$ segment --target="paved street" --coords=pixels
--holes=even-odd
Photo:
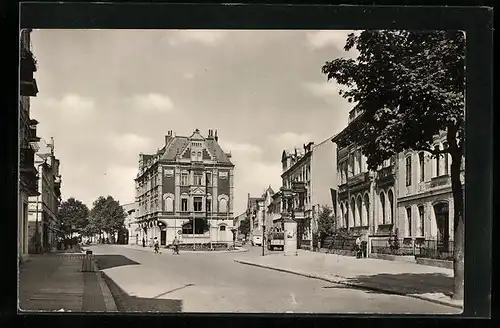
[[[100,245],[90,247],[95,252],[99,268],[113,281],[109,281],[111,292],[115,295],[118,311],[207,312],[272,312],[283,313],[289,311],[293,312],[338,313],[354,312],[371,313],[459,313],[458,309],[406,297],[379,293],[351,288],[318,280],[236,263],[233,259],[252,259],[260,256],[261,249],[253,246],[247,253],[198,254],[185,252],[176,257],[168,250],[163,250],[163,254],[154,254],[150,248],[146,251],[118,245]]]

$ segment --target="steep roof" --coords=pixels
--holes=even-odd
[[[186,137],[175,136],[166,146],[164,152],[160,160],[174,161],[176,160],[176,156],[181,154],[181,153],[188,144],[190,140]]]
[[[215,156],[217,164],[222,164],[233,165],[227,154],[226,154],[216,140],[210,137],[206,139],[202,137],[198,130],[194,130],[196,131],[189,137],[179,136],[172,137],[168,143],[165,147],[161,149],[162,155],[160,160],[169,161],[175,161],[177,156],[182,154],[190,144],[190,140],[196,140],[205,141],[205,145],[210,155]]]
[[[233,164],[227,155],[215,139],[206,139],[205,142],[207,148],[211,153],[214,157],[216,155],[217,163],[224,164],[228,164],[233,165]]]

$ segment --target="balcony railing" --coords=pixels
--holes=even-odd
[[[343,183],[345,184],[339,185],[339,194],[346,193],[348,191],[348,187],[347,183]]]
[[[27,129],[27,138],[28,142],[39,142],[41,138],[37,136],[37,131],[36,127],[31,127]]]
[[[35,170],[36,172],[35,165],[35,157],[34,159],[35,151],[31,148],[21,148],[20,151],[20,167],[21,171],[28,169],[29,170]]]
[[[348,182],[349,186],[352,186],[369,182],[370,178],[369,172],[364,172],[356,175],[352,176],[348,178]]]
[[[391,166],[384,167],[381,169],[377,171],[377,177],[376,181],[380,184],[381,183],[394,182],[395,174],[395,166],[393,165],[389,165]]]
[[[449,175],[443,175],[441,176],[435,177],[431,179],[430,183],[430,187],[433,188],[442,186],[451,185],[451,179]]]
[[[297,192],[302,193],[300,192],[305,192],[306,190],[305,182],[294,181],[293,183],[292,181],[292,188],[293,192]]]

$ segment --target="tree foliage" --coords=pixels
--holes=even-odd
[[[337,58],[324,64],[322,70],[329,80],[334,80],[344,88],[339,93],[353,104],[353,111],[362,113],[337,137],[339,148],[355,143],[367,158],[368,169],[374,170],[387,159],[405,150],[424,151],[436,156],[446,153],[451,155],[451,178],[454,201],[454,244],[455,298],[463,298],[463,250],[464,234],[463,193],[461,179],[461,164],[464,153],[465,66],[465,35],[459,31],[410,32],[406,31],[363,31],[357,35],[353,33],[348,36],[345,47],[346,52],[354,48],[359,52],[356,59]],[[435,137],[442,132],[446,134],[447,147],[443,149],[434,148]]]
[[[246,236],[247,235],[249,234],[250,230],[250,220],[247,218],[242,221],[241,221],[239,226],[238,229],[239,233],[240,233]]]
[[[319,238],[322,243],[326,237],[334,235],[337,229],[335,217],[331,214],[333,213],[332,209],[327,206],[322,206],[322,207],[318,215],[318,230]]]
[[[391,156],[405,150],[422,150],[434,154],[456,151],[463,155],[464,117],[464,92],[465,38],[462,32],[437,31],[428,33],[399,31],[363,31],[358,35],[350,34],[346,42],[345,51],[356,48],[359,53],[358,59],[347,59],[339,58],[328,62],[322,67],[322,71],[326,76],[347,88],[339,93],[349,101],[355,103],[353,109],[364,114],[350,126],[347,133],[339,141],[339,147],[354,143],[362,147],[362,151],[367,157],[368,168],[374,169]],[[432,147],[435,135],[446,129],[456,141],[445,150],[437,151]],[[457,149],[452,149],[454,143]]]
[[[112,234],[118,231],[123,227],[126,214],[123,208],[118,201],[114,200],[112,196],[105,197],[101,196],[96,200],[94,201],[92,211],[91,209],[90,214],[92,225],[91,229],[98,229],[101,231]]]
[[[61,224],[62,230],[66,233],[70,233],[79,231],[85,227],[87,223],[87,217],[89,213],[88,207],[81,201],[72,197],[61,203],[58,212],[58,217]]]

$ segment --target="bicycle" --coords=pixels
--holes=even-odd
[[[159,250],[159,246],[158,245],[154,245],[154,251],[156,254],[160,254],[161,252]]]

